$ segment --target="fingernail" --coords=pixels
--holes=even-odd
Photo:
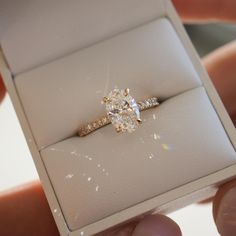
[[[216,218],[216,222],[218,230],[221,235],[222,236],[235,236],[236,234],[236,186],[233,187],[226,192],[222,198],[218,211]]]

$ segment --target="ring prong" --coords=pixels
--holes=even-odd
[[[117,127],[116,130],[117,133],[121,133],[122,130],[121,127]]]
[[[140,118],[137,119],[137,120],[140,125],[142,123],[142,119]]]
[[[107,103],[109,100],[109,98],[105,97],[103,97],[102,102],[103,103]]]
[[[130,92],[130,90],[131,89],[127,88],[123,91],[125,92],[125,96],[128,96]]]

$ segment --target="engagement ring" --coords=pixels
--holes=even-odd
[[[130,133],[136,130],[139,125],[142,121],[140,116],[140,112],[144,110],[158,106],[159,104],[157,97],[152,97],[142,101],[136,102],[134,98],[130,95],[130,91],[127,87],[126,89],[115,89],[110,92],[107,96],[103,98],[102,102],[105,106],[107,115],[104,116],[94,121],[88,123],[82,126],[78,130],[78,136],[85,136],[94,131],[102,127],[111,123],[115,128],[117,132],[128,132]]]

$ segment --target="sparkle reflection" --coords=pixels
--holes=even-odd
[[[163,143],[162,145],[161,143],[162,148],[167,151],[171,150],[172,148],[172,146],[168,144]]]
[[[95,189],[97,192],[99,190],[99,186],[97,185]]]
[[[78,151],[74,150],[69,153],[72,155],[73,155],[77,156],[77,152]]]
[[[51,151],[62,152],[63,152],[64,154],[65,150],[61,149],[58,149],[54,147],[51,147],[49,150]]]
[[[74,174],[69,174],[65,176],[66,179],[70,179],[73,178]]]
[[[149,155],[149,159],[152,159],[154,156],[152,153]]]
[[[89,183],[92,179],[92,177],[88,177],[87,181],[88,179]]]

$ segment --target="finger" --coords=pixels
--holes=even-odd
[[[5,87],[3,83],[3,81],[1,75],[0,76],[0,103],[2,101],[6,93]]]
[[[135,220],[129,223],[123,224],[120,226],[116,226],[113,228],[100,233],[96,234],[96,236],[132,236],[132,234],[136,226],[139,222],[138,220]]]
[[[234,0],[172,0],[179,13],[185,22],[186,21],[215,20],[232,21],[236,21],[236,1]]]
[[[182,236],[181,231],[179,227],[174,221],[167,217],[163,215],[157,215],[159,214],[155,215],[151,215],[146,217],[138,223],[134,230],[132,234],[132,236],[154,236],[158,235],[163,236]]]
[[[201,204],[207,204],[212,203],[212,202],[214,198],[213,197],[206,199],[198,203]]]
[[[99,236],[158,236],[156,235],[165,236],[182,236],[181,231],[179,227],[174,221],[167,217],[163,215],[155,214],[157,215],[149,215],[138,221],[136,221],[126,224],[125,226],[121,226],[115,230],[111,231],[108,231],[98,235]]]
[[[43,236],[59,236],[59,234],[54,221],[51,213],[45,196],[40,183],[38,182],[34,182],[29,184],[18,187],[1,194],[0,195],[0,235],[24,236],[26,235]]]
[[[98,236],[158,236],[156,235],[165,236],[182,236],[181,231],[178,225],[172,220],[166,216],[157,214],[155,215],[151,215],[147,216],[138,222],[133,222],[121,227],[117,230],[112,233],[110,232],[105,233]]]
[[[101,233],[96,235],[97,236],[158,236],[156,235],[165,236],[182,236],[181,231],[178,225],[172,220],[166,216],[157,214],[155,215],[149,215],[138,221],[138,220],[132,222],[125,225],[119,226],[118,228]]]
[[[222,100],[227,110],[236,125],[236,92],[235,94],[236,88],[236,76],[235,78],[236,72],[236,41],[215,51],[204,58],[203,62]]]
[[[236,230],[236,180],[222,186],[217,193],[213,203],[213,213],[216,224],[220,235],[225,236],[235,236]]]

